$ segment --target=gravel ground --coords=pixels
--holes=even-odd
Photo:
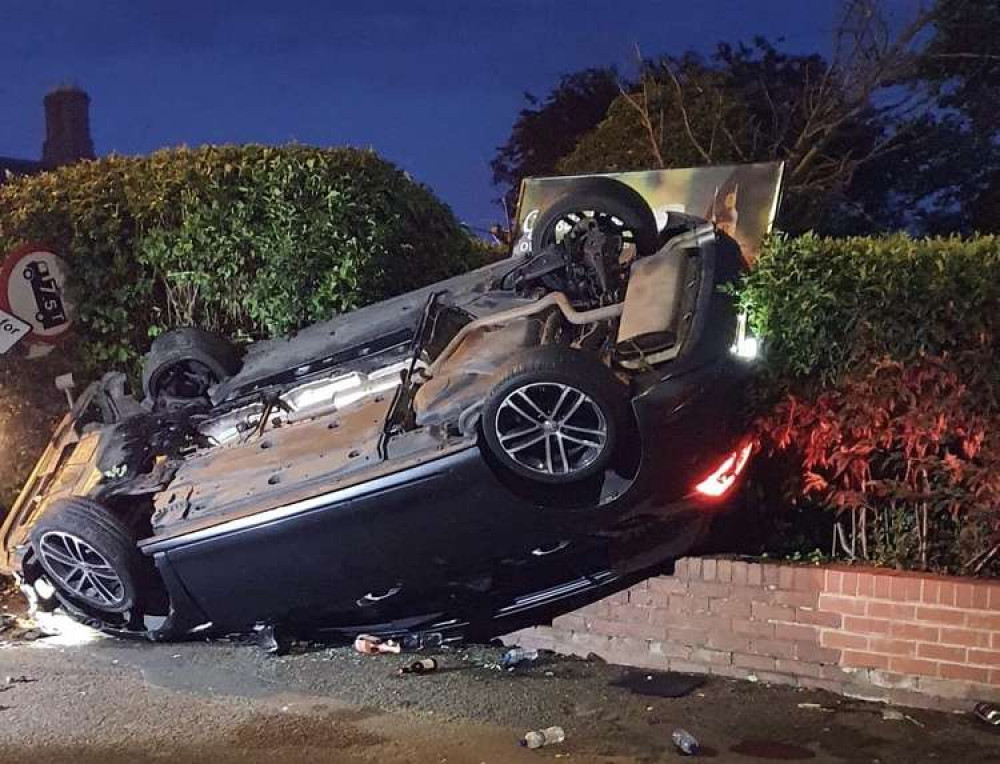
[[[275,658],[242,641],[172,644],[130,643],[101,638],[79,645],[72,639],[4,642],[0,633],[0,762],[131,762],[168,760],[190,762],[522,762],[563,759],[582,764],[673,761],[681,758],[669,741],[672,730],[683,726],[703,742],[703,757],[729,762],[808,760],[819,762],[1000,762],[1000,734],[966,717],[910,710],[902,720],[884,720],[882,707],[822,693],[712,679],[682,699],[650,698],[611,685],[626,670],[597,662],[546,657],[510,673],[494,669],[503,650],[480,645],[432,653],[442,666],[435,674],[399,677],[395,670],[414,656],[362,656],[350,649],[297,645],[290,655]],[[519,748],[516,741],[527,729],[562,724],[568,736],[565,744],[534,751]],[[6,683],[5,677],[32,681]]]

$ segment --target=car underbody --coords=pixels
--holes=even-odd
[[[239,631],[269,625],[315,634],[501,633],[620,587],[693,548],[728,501],[749,453],[740,419],[744,367],[729,353],[736,321],[731,300],[718,289],[740,273],[739,247],[702,220],[676,214],[650,243],[594,213],[563,218],[561,231],[531,256],[508,259],[307,328],[293,338],[256,343],[236,363],[184,350],[199,334],[164,340],[161,364],[148,361],[144,401],[129,396],[123,375],[111,373],[85,391],[56,433],[2,527],[0,568],[14,572],[40,604],[58,605],[105,630],[160,639]],[[97,536],[71,530],[99,510],[135,542],[119,552],[131,580],[123,581],[113,543],[103,552]],[[722,489],[695,490],[713,479]]]

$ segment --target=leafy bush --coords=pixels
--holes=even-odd
[[[1000,302],[1000,239],[915,240],[902,235],[879,239],[774,238],[746,280],[740,295],[755,330],[766,339],[766,365],[757,389],[758,428],[765,446],[782,458],[773,460],[769,474],[773,486],[783,482],[772,465],[795,465],[790,499],[799,505],[816,505],[831,512],[836,524],[836,546],[847,555],[889,565],[971,573],[1000,573],[1000,381],[996,343]]]
[[[441,279],[474,265],[481,257],[450,211],[425,188],[370,151],[300,147],[226,146],[159,151],[147,157],[109,157],[18,180],[0,188],[0,252],[26,241],[43,241],[68,256],[72,265],[72,292],[83,336],[83,359],[90,368],[133,364],[156,334],[174,325],[196,325],[253,338],[274,336],[349,309]]]

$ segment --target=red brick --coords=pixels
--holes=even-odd
[[[708,643],[708,632],[703,630],[678,628],[672,628],[667,630],[667,636],[670,640],[680,644],[689,645],[693,647],[701,647]]]
[[[795,619],[797,623],[810,624],[833,628],[840,628],[842,624],[842,616],[840,613],[828,612],[812,608],[796,608],[795,613]]]
[[[878,619],[849,616],[845,616],[843,627],[845,631],[857,633],[883,635],[889,634],[890,630],[890,621],[882,619]]]
[[[1000,613],[979,613],[969,612],[967,616],[966,624],[969,628],[1000,632]]]
[[[948,606],[954,606],[956,595],[956,585],[953,581],[941,580],[938,593],[938,604]]]
[[[869,617],[911,621],[915,619],[916,611],[916,605],[912,604],[902,604],[890,602],[870,601],[867,604],[867,614]]]
[[[672,577],[661,576],[653,578],[648,581],[650,591],[661,594],[667,595],[679,593],[686,591],[686,584],[678,578]]]
[[[763,585],[763,574],[762,565],[755,563],[749,563],[747,567],[747,584],[751,586],[756,586],[758,587]]]
[[[838,594],[840,593],[841,589],[843,573],[836,570],[827,569],[825,578],[823,591]]]
[[[757,639],[751,639],[751,652],[758,655],[762,655],[775,658],[782,658],[791,659],[795,657],[793,643],[779,640]]]
[[[748,563],[736,561],[732,563],[731,576],[732,583],[742,585],[746,585],[748,582]]]
[[[890,584],[890,598],[896,602],[919,601],[921,594],[921,584],[920,580],[902,576],[896,576],[891,579]]]
[[[970,649],[968,652],[968,663],[976,665],[984,665],[994,667],[1000,667],[1000,651],[995,651],[976,649]]]
[[[858,574],[854,572],[845,572],[842,578],[841,583],[840,593],[849,596],[853,597],[857,595],[858,578]]]
[[[552,623],[553,627],[557,629],[570,630],[581,630],[585,629],[585,619],[581,615],[574,613],[562,615],[555,618]]]
[[[747,601],[720,599],[709,600],[709,612],[730,616],[749,618],[751,614],[751,603]]]
[[[586,630],[591,633],[609,636],[617,634],[620,625],[618,622],[603,618],[585,618],[585,624]]]
[[[974,585],[970,583],[961,583],[956,585],[956,606],[960,608],[969,609],[973,608],[974,590]]]
[[[912,656],[916,656],[916,651],[917,643],[906,640],[891,639],[872,637],[869,642],[869,649],[873,652],[884,654]]]
[[[767,657],[750,654],[746,655],[739,653],[734,653],[732,657],[732,666],[758,670],[774,670],[776,666],[776,662],[774,658]]]
[[[635,622],[621,622],[614,636],[622,636],[635,638],[645,640],[661,640],[666,638],[667,630],[661,626],[656,626],[649,623]]]
[[[817,596],[815,593],[803,591],[778,591],[772,594],[769,600],[775,604],[786,605],[794,607],[814,607],[817,602]]]
[[[717,561],[713,559],[706,559],[702,561],[702,572],[701,577],[703,581],[708,582],[716,581]]]
[[[866,611],[866,601],[855,597],[850,597],[825,594],[820,594],[819,603],[819,609],[826,611],[850,615],[863,615]]]
[[[754,620],[765,621],[781,621],[790,622],[794,621],[795,612],[793,608],[785,606],[771,605],[760,602],[752,602],[752,616]]]
[[[709,609],[709,602],[708,598],[688,595],[670,595],[667,610],[672,613],[683,614],[706,613]]]
[[[942,582],[938,579],[929,578],[925,580],[922,594],[921,601],[927,604],[939,604],[940,591]]]
[[[719,582],[726,583],[732,583],[732,569],[733,563],[729,560],[719,560],[717,564],[716,578]]]
[[[894,656],[889,658],[889,670],[895,673],[912,676],[928,676],[933,677],[939,675],[939,662],[925,660],[907,657],[896,657]]]
[[[922,621],[960,626],[964,624],[966,615],[965,611],[940,608],[924,607],[922,606],[917,608],[916,619]]]
[[[946,661],[956,663],[965,663],[967,658],[967,648],[963,647],[925,643],[919,643],[917,647],[917,656],[923,658],[941,661]]]
[[[712,598],[728,598],[732,593],[732,589],[730,585],[716,582],[703,582],[695,581],[688,584],[688,590],[692,595],[701,596]]]
[[[807,663],[828,664],[835,665],[839,664],[841,657],[841,650],[818,646],[815,643],[799,641],[795,643],[795,655],[797,659]]]
[[[773,588],[778,586],[780,576],[781,566],[771,563],[761,565],[762,569],[763,583],[765,586]],[[993,607],[992,602],[990,607]]]
[[[862,635],[845,633],[838,631],[825,631],[821,633],[820,642],[821,646],[828,648],[848,650],[868,650],[868,637]]]
[[[875,575],[868,572],[863,572],[858,574],[858,589],[857,594],[861,597],[874,597],[874,587]]]
[[[775,624],[775,638],[781,640],[786,640],[793,641],[797,640],[809,642],[810,641],[817,642],[817,630],[815,627],[798,624]]]
[[[940,631],[939,627],[930,625],[896,622],[892,622],[890,628],[890,635],[894,638],[904,639],[916,641],[935,642],[939,641]]]
[[[674,658],[687,659],[693,648],[670,641],[651,641],[649,644],[649,652],[653,655],[660,656],[666,658]]]
[[[778,580],[778,587],[780,590],[789,591],[793,590],[794,582],[794,569],[790,566],[783,566],[779,569]]]
[[[882,574],[875,576],[873,591],[873,596],[879,599],[883,599],[887,600],[891,598],[891,583],[893,577],[887,575]]]
[[[884,655],[879,655],[871,653],[846,650],[841,659],[842,666],[853,668],[865,668],[888,669],[889,665],[889,657]]]
[[[798,660],[787,660],[778,658],[776,661],[776,669],[781,672],[799,676],[807,676],[815,678],[822,678],[824,673],[823,668],[819,665]]]
[[[793,583],[793,589],[800,592],[817,592],[823,589],[825,574],[823,570],[818,568],[810,568],[802,567],[794,570]]]
[[[737,667],[730,665],[713,665],[709,667],[711,675],[741,679],[745,679],[753,672],[749,669],[745,668]]]
[[[692,650],[688,659],[695,662],[713,665],[731,665],[732,659],[732,652],[705,648],[698,648]]]
[[[962,645],[970,647],[986,648],[990,646],[990,633],[985,631],[978,631],[966,629],[958,629],[941,627],[940,632],[939,641],[945,644]]]
[[[732,623],[732,630],[736,633],[752,636],[773,638],[775,628],[773,624],[739,618],[733,618]]]
[[[989,681],[991,685],[1000,685],[1000,669],[990,669],[990,679]]]
[[[973,584],[973,588],[972,607],[978,609],[985,610],[989,608],[989,593],[991,586],[988,584],[978,582]]]
[[[995,585],[990,587],[989,596],[989,608],[992,610],[1000,610],[1000,586]]]
[[[709,634],[708,645],[713,648],[732,652],[736,651],[741,652],[749,652],[750,648],[750,637],[724,632]]]
[[[668,666],[670,671],[693,674],[702,674],[707,673],[707,666],[703,664],[682,660],[676,660],[670,659]]]
[[[978,667],[947,663],[940,664],[940,675],[944,678],[965,681],[976,682],[985,684],[990,682],[990,673],[988,669]]]
[[[992,632],[991,638],[992,642],[991,647],[996,650],[996,649],[1000,649],[1000,631]]]
[[[611,620],[626,622],[640,622],[649,623],[651,610],[647,608],[639,608],[633,605],[623,604],[620,602],[612,602],[609,607],[608,613],[607,617]]]

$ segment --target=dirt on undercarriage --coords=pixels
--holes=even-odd
[[[28,761],[102,763],[157,761],[212,762],[514,762],[564,759],[581,764],[643,764],[680,759],[670,734],[681,726],[703,744],[699,757],[725,762],[803,761],[828,762],[1000,762],[1000,733],[966,716],[903,709],[887,715],[885,707],[828,694],[711,678],[679,698],[643,695],[615,685],[628,670],[599,662],[545,656],[507,672],[498,667],[503,648],[472,645],[417,654],[365,656],[348,647],[296,645],[290,655],[272,657],[245,640],[174,644],[129,643],[105,638],[57,620],[43,625],[62,628],[63,634],[27,642],[0,638],[0,764]],[[550,725],[565,727],[567,742],[532,751],[517,745],[525,731]],[[399,676],[397,669],[424,654],[436,657],[441,667],[432,674]],[[20,602],[7,600],[7,615],[16,615]]]

